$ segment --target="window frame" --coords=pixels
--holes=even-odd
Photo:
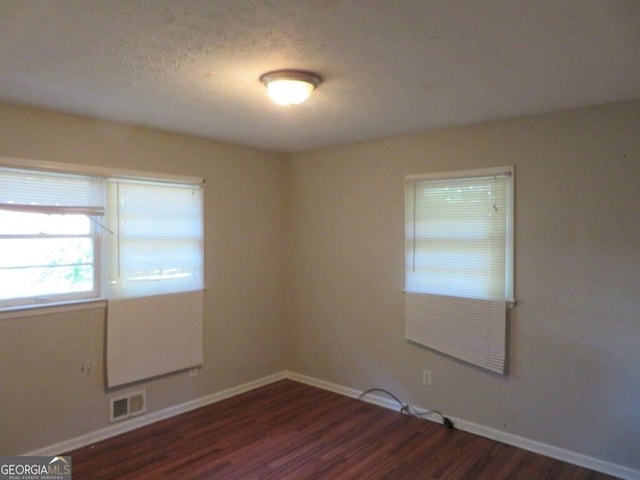
[[[104,282],[105,293],[110,299],[139,297],[177,293],[198,290],[193,284],[200,282],[200,289],[204,288],[204,196],[202,190],[197,194],[198,206],[193,210],[188,210],[189,214],[198,213],[199,231],[189,230],[190,233],[200,233],[195,237],[201,241],[198,254],[200,262],[200,268],[195,275],[193,270],[189,270],[187,276],[178,280],[169,276],[155,278],[147,273],[139,278],[131,277],[131,265],[126,259],[127,253],[131,254],[135,249],[130,247],[135,241],[135,235],[129,235],[120,223],[125,223],[131,212],[119,204],[123,198],[122,190],[140,188],[161,189],[166,186],[173,193],[180,191],[194,195],[196,190],[202,189],[197,185],[137,178],[119,178],[106,179],[107,201],[108,205],[105,220],[107,228],[114,238],[105,237],[103,243],[106,257],[105,274],[108,278]],[[193,248],[189,249],[184,246],[190,237],[186,235],[174,235],[172,229],[172,234],[167,237],[166,232],[157,231],[155,236],[147,238],[150,246],[160,246],[167,240],[178,238],[182,240],[182,248],[177,250],[183,254],[187,251],[192,252]],[[161,214],[162,220],[178,218],[170,207]],[[141,217],[145,222],[158,217],[150,212]],[[163,257],[162,261],[156,262],[154,266],[165,265],[170,261]],[[140,207],[140,203],[130,199],[130,203],[135,204],[134,210]],[[148,264],[142,268],[149,268]],[[154,223],[154,228],[158,225]]]
[[[498,176],[506,176],[505,206],[507,210],[506,215],[505,246],[505,303],[508,310],[516,305],[515,294],[515,266],[514,262],[515,252],[515,166],[502,166],[463,170],[405,175],[405,216],[407,212],[406,185],[411,182],[467,179]],[[405,248],[405,269],[407,264],[407,257],[408,253]]]
[[[405,244],[404,267],[405,338],[409,341],[499,374],[505,374],[508,351],[506,347],[508,310],[514,306],[515,270],[514,266],[515,230],[515,168],[511,166],[405,176]],[[442,250],[453,268],[454,280],[446,275],[432,275],[428,266],[432,261],[432,251],[425,254],[423,262],[415,263],[417,243],[435,238],[438,246],[446,245],[449,239],[461,239],[460,247],[465,248],[466,239],[481,239],[486,229],[501,235],[496,242],[479,242],[481,255],[470,262],[456,256],[455,244]],[[449,185],[442,184],[442,191],[429,192],[428,186],[416,186],[420,182],[441,182],[452,179]],[[455,195],[468,187],[470,194],[465,198],[461,195],[459,201]],[[420,192],[424,195],[425,203],[420,208],[416,207]],[[473,179],[484,179],[477,184],[480,189],[473,193]],[[446,208],[448,204],[473,205],[469,208],[452,206],[453,211]],[[453,228],[449,228],[452,219],[460,219],[461,223]],[[425,235],[424,225],[432,225],[434,229]],[[437,259],[433,263],[436,267],[447,264]],[[460,274],[466,287],[458,288]],[[475,215],[488,219],[477,223]],[[494,282],[483,280],[485,276],[494,277]],[[493,214],[500,211],[502,205],[505,209],[504,214]],[[454,196],[449,196],[447,189],[452,189]],[[421,279],[419,270],[423,270],[425,277]],[[506,179],[496,184],[497,177]],[[490,193],[491,197],[483,196],[482,192]],[[435,205],[439,210],[429,209]]]
[[[4,208],[0,208],[0,210],[11,211],[21,211],[26,214],[32,213],[46,215],[85,215],[89,222],[89,231],[85,234],[58,234],[40,233],[0,234],[0,240],[41,239],[57,239],[86,238],[90,240],[92,249],[92,259],[91,266],[93,270],[92,281],[92,286],[91,290],[75,291],[68,291],[61,293],[48,293],[0,299],[0,310],[15,308],[22,308],[37,307],[81,301],[91,301],[99,299],[101,295],[101,240],[94,221],[91,217],[90,212],[79,213],[71,211],[57,213],[46,207],[40,208],[36,207],[28,210]],[[55,263],[41,266],[55,266]]]
[[[105,212],[99,213],[78,207],[53,207],[49,208],[45,206],[41,210],[34,206],[34,211],[42,210],[38,213],[53,213],[64,214],[79,213],[87,215],[91,224],[90,237],[93,245],[93,290],[83,292],[70,292],[40,296],[16,297],[0,301],[0,312],[10,312],[16,310],[26,310],[103,301],[108,297],[107,280],[108,255],[105,236],[112,233],[103,223],[102,216]],[[191,176],[148,172],[124,169],[117,169],[76,164],[0,157],[0,168],[18,169],[26,172],[45,173],[98,177],[105,183],[110,179],[117,179],[152,182],[181,184],[204,188],[205,182],[203,178]],[[204,258],[202,264],[202,276],[204,280]],[[105,197],[102,207],[107,208],[107,201]],[[201,221],[204,222],[204,211],[201,211]],[[204,242],[204,231],[202,237]]]

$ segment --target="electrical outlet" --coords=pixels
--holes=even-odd
[[[189,369],[189,377],[196,377],[198,374],[198,369],[197,367],[193,367]]]
[[[426,385],[432,385],[432,374],[430,370],[424,369],[423,372],[423,384]]]

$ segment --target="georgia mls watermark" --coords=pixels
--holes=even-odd
[[[71,456],[16,456],[14,457],[0,457],[0,480],[71,480]]]

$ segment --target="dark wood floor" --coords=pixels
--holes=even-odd
[[[73,480],[119,479],[188,479],[192,480],[257,479],[287,480],[312,479],[380,479],[467,480],[480,479],[503,480],[605,480],[614,478],[457,430],[449,430],[437,424],[292,381],[284,380],[69,453],[72,457]]]

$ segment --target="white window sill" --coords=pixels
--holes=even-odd
[[[106,299],[98,298],[99,299],[80,300],[43,305],[11,307],[0,310],[0,321],[15,318],[21,318],[34,316],[38,316],[56,313],[83,310],[106,308],[107,304]]]

